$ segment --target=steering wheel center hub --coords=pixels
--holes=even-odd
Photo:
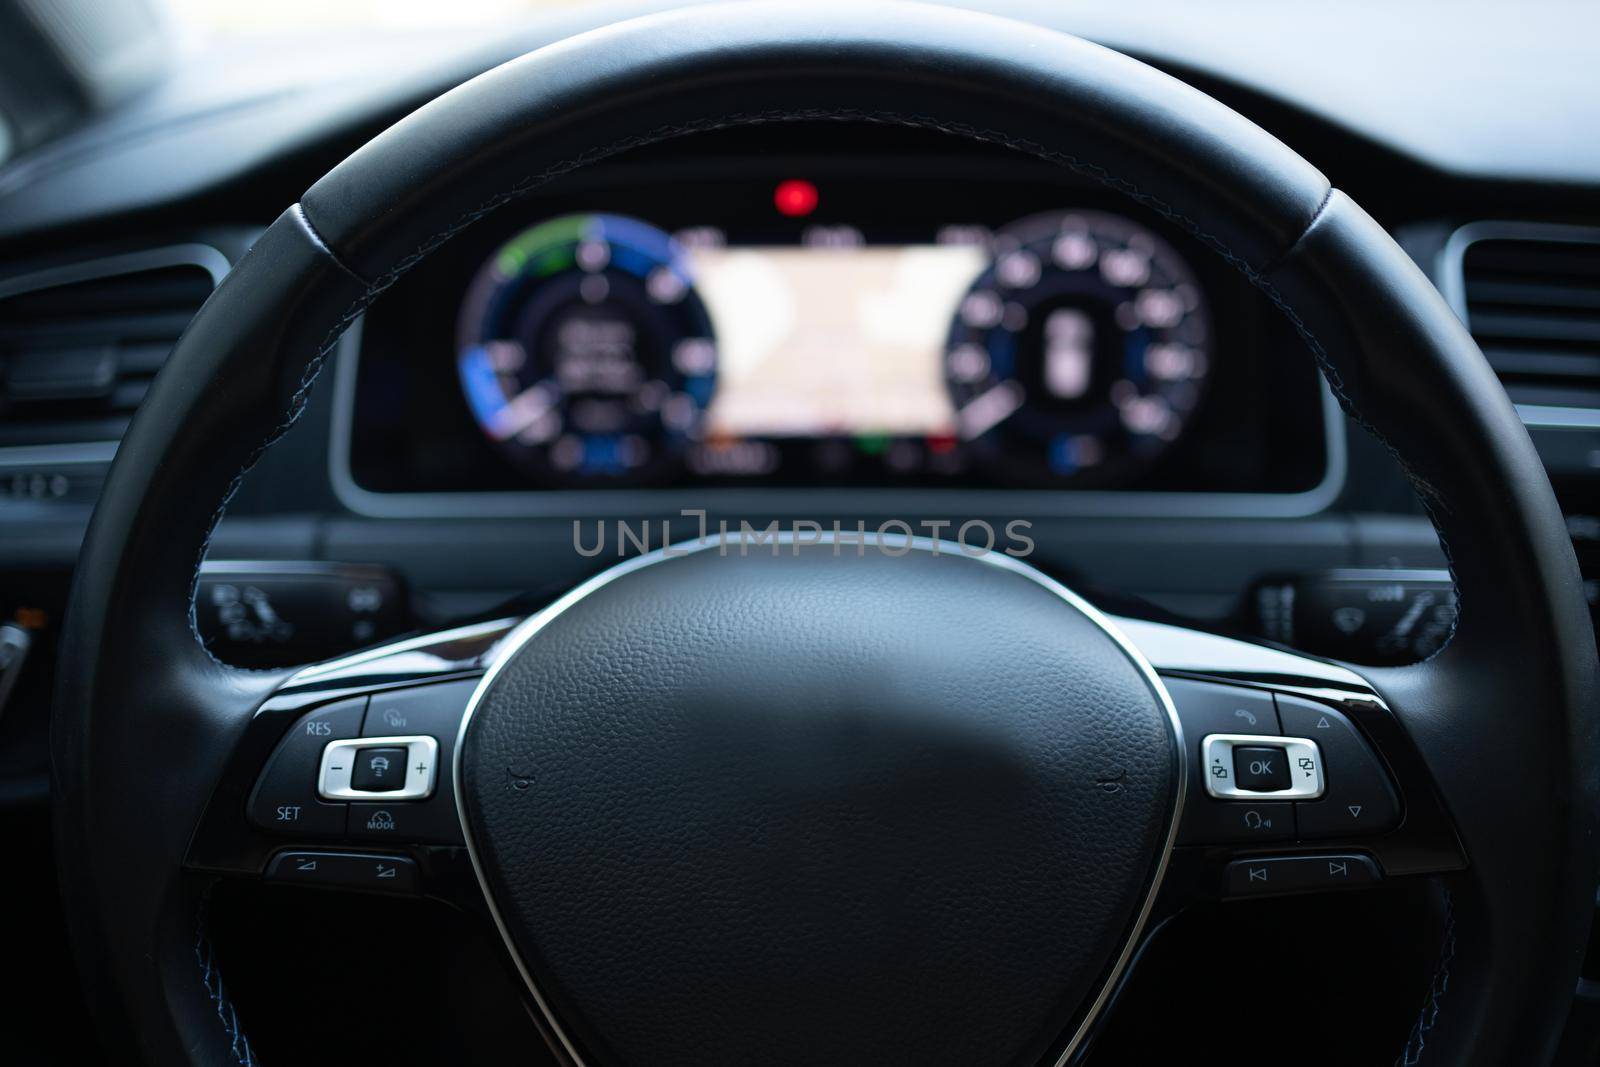
[[[1117,969],[1160,875],[1179,794],[1181,756],[1167,702],[1149,669],[1092,610],[1030,568],[1001,556],[969,557],[952,546],[809,546],[729,546],[629,563],[596,579],[524,626],[480,689],[463,736],[460,788],[476,862],[504,932],[562,1036],[590,1063],[1029,1063],[1066,1043]]]

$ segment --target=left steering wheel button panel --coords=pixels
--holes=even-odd
[[[367,705],[366,696],[338,701],[312,712],[298,720],[271,756],[247,804],[250,821],[266,831],[284,835],[340,836],[345,830],[347,804],[323,802],[317,795],[318,774],[323,752],[329,742],[359,737]]]

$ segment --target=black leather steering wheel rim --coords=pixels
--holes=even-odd
[[[1064,165],[1161,212],[1238,268],[1292,319],[1345,407],[1399,459],[1440,531],[1460,593],[1459,627],[1445,650],[1423,665],[1363,672],[1385,696],[1421,750],[1459,828],[1472,868],[1452,882],[1455,940],[1448,992],[1427,1032],[1423,1062],[1486,1064],[1547,1059],[1565,1018],[1593,903],[1597,670],[1591,628],[1567,531],[1536,452],[1491,369],[1433,287],[1375,222],[1288,148],[1213,100],[1139,63],[1070,37],[986,16],[898,3],[868,8],[744,4],[668,13],[582,35],[496,69],[419,110],[338,165],[267,231],[195,318],[125,436],[83,546],[65,629],[52,744],[59,856],[81,969],[111,1041],[152,1062],[249,1061],[196,920],[204,892],[180,873],[189,833],[247,716],[283,675],[239,671],[212,660],[194,634],[191,595],[208,538],[242,472],[297,417],[320,365],[344,329],[395,279],[456,233],[554,176],[637,145],[729,125],[810,120],[905,124],[996,142]],[[1484,788],[1484,773],[1500,764],[1528,775],[1516,789]]]

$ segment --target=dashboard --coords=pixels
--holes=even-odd
[[[1341,415],[1290,323],[1206,246],[1154,210],[1051,166],[997,147],[918,131],[799,122],[703,133],[616,156],[542,185],[455,237],[382,295],[342,339],[298,424],[243,480],[211,547],[219,569],[214,606],[234,657],[306,656],[297,643],[268,647],[276,616],[240,620],[247,587],[267,593],[264,575],[313,587],[298,608],[300,636],[331,653],[372,638],[374,620],[330,610],[344,567],[364,591],[382,567],[389,628],[476,616],[517,597],[569,589],[597,565],[571,548],[573,517],[656,522],[699,507],[709,520],[1030,520],[1039,562],[1077,585],[1352,660],[1428,654],[1404,637],[1449,606],[1396,595],[1405,580],[1436,599],[1443,558],[1433,531],[1392,457]],[[187,319],[265,225],[338,160],[420,103],[499,61],[621,13],[586,10],[452,37],[307,35],[294,43],[306,62],[285,68],[286,42],[244,42],[187,56],[169,85],[0,167],[0,518],[7,522],[0,609],[54,617],[91,507],[124,426]],[[1254,4],[1064,6],[992,5],[1123,47],[1224,100],[1290,143],[1371,211],[1443,289],[1479,337],[1543,452],[1589,574],[1596,572],[1594,329],[1573,294],[1592,284],[1599,162],[1584,137],[1590,58],[1565,6],[1444,25],[1422,8],[1380,14],[1406,23],[1405,64],[1386,65],[1372,17],[1325,21],[1315,42],[1286,30],[1304,16]],[[1515,65],[1502,95],[1472,91],[1490,61]],[[31,373],[59,348],[74,356],[61,380]],[[1416,114],[1390,106],[1396,92],[1427,102]],[[1379,629],[1400,651],[1374,648]]]
[[[348,436],[334,458],[353,503],[382,508],[425,496],[436,506],[483,494],[515,494],[531,507],[560,493],[650,489],[753,488],[971,489],[1076,491],[1297,499],[1326,485],[1336,465],[1325,393],[1310,361],[1264,299],[1191,236],[1158,215],[1039,164],[1007,154],[772,159],[709,139],[689,155],[628,159],[541,192],[443,251],[376,303],[351,346],[340,405]]]
[[[344,336],[299,421],[244,478],[216,532],[197,590],[196,623],[219,659],[267,669],[342,653],[375,640],[548,604],[624,552],[623,529],[692,531],[679,509],[704,508],[706,522],[942,520],[1028,520],[1033,564],[1120,615],[1155,614],[1360,663],[1410,662],[1434,652],[1454,622],[1454,597],[1434,530],[1390,454],[1344,418],[1285,316],[1195,237],[1153,210],[1029,157],[915,131],[791,123],[697,135],[630,152],[551,181],[461,233],[380,296]],[[28,625],[34,644],[0,720],[0,811],[47,857],[48,729],[58,626],[85,526],[126,422],[193,312],[271,220],[340,159],[427,99],[513,55],[664,0],[624,0],[454,33],[315,33],[194,50],[159,89],[0,166],[0,618]],[[1439,6],[1356,3],[1308,28],[1302,5],[984,1],[982,6],[1081,33],[1145,59],[1237,108],[1300,151],[1389,230],[1459,310],[1519,406],[1564,506],[1592,602],[1600,605],[1600,199],[1594,62],[1600,12],[1565,4]],[[261,965],[228,972],[266,1058],[415,1059],[428,1040],[477,1041],[497,1023],[499,965],[450,914],[320,893],[302,906],[271,895],[222,904],[215,914],[220,951]],[[1375,977],[1363,963],[1411,938],[1420,919],[1396,894],[1383,907],[1318,913],[1317,986],[1291,1006],[1327,1009],[1317,1034],[1339,1034],[1391,1002],[1412,1005],[1403,967]],[[396,958],[387,1014],[418,1025],[371,1029],[326,1011],[348,966],[348,946],[327,929],[378,923],[433,933],[460,956]],[[25,955],[48,968],[8,1018],[8,1041],[52,1059],[92,1026],[58,1027],[72,960],[54,922],[23,931]],[[1144,1011],[1129,1011],[1119,1036],[1140,1049],[1150,1012],[1182,1002],[1202,1021],[1239,1009],[1233,983],[1197,992],[1188,978],[1214,955],[1214,923],[1176,932]],[[16,910],[50,919],[59,905],[45,862],[13,887],[37,892]],[[70,353],[71,376],[30,376],[19,352]],[[1268,917],[1239,935],[1281,941],[1289,927]],[[602,559],[583,548],[616,519]],[[1288,1018],[1287,1001],[1267,999],[1259,1018]],[[307,1010],[272,1019],[293,989]]]

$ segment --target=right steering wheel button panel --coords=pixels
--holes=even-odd
[[[1188,679],[1165,679],[1181,720],[1197,773],[1191,775],[1179,842],[1197,845],[1231,845],[1373,835],[1393,829],[1399,822],[1400,806],[1388,776],[1371,747],[1349,718],[1329,704],[1259,689]]]

